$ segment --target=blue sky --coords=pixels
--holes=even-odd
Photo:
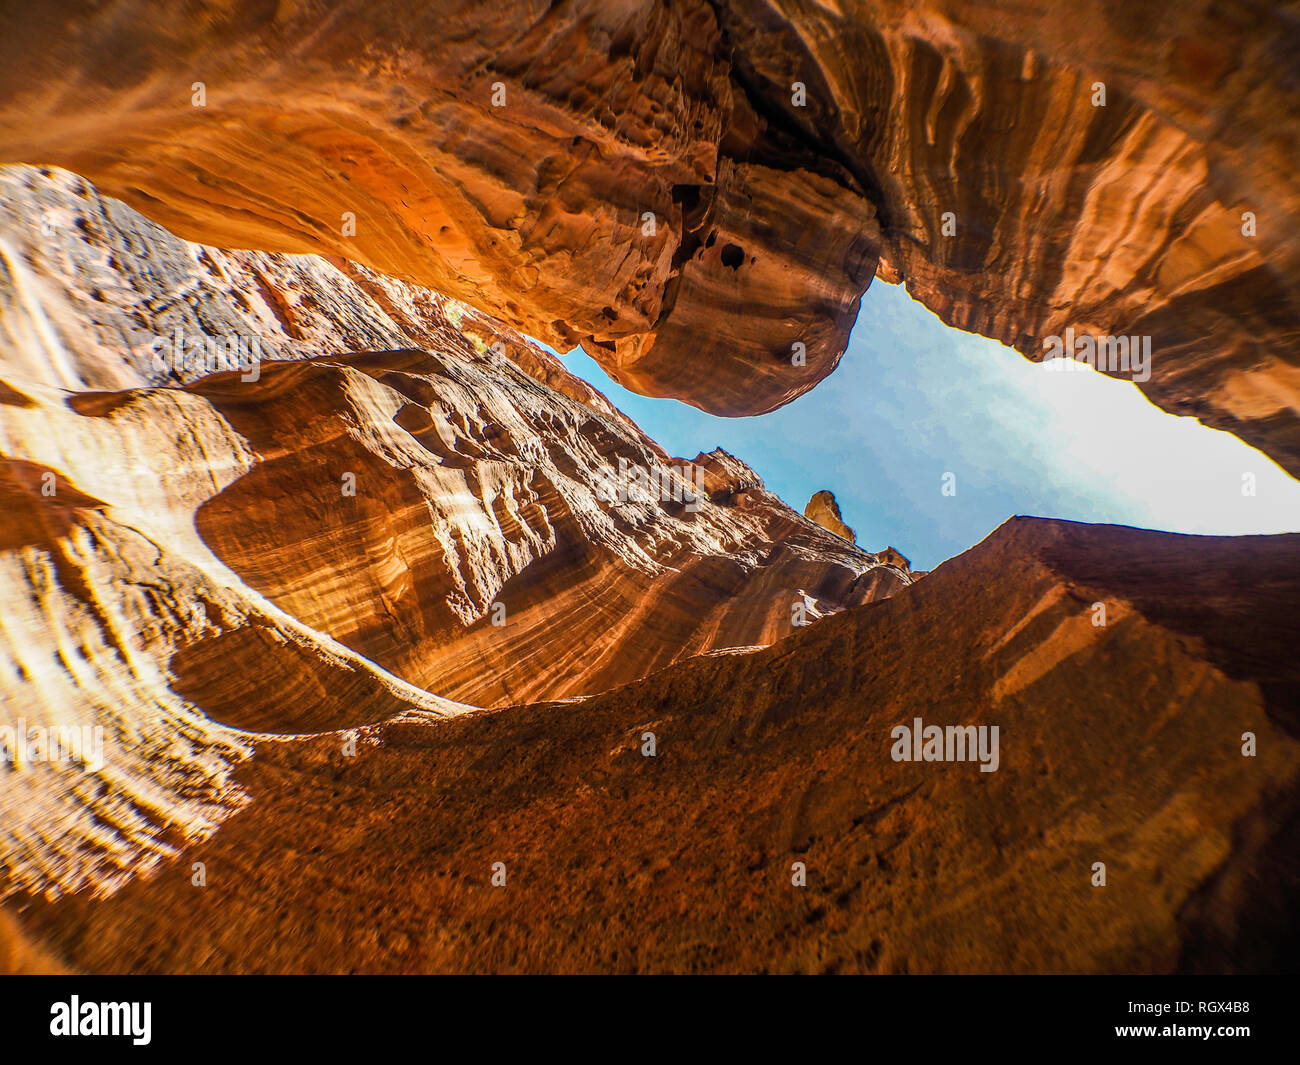
[[[1133,385],[1092,372],[1054,373],[994,341],[949,328],[899,287],[876,281],[867,292],[848,348],[836,372],[799,400],[765,416],[735,419],[712,416],[680,402],[642,397],[619,387],[581,350],[562,356],[567,367],[597,387],[672,455],[689,458],[720,445],[752,466],[769,487],[800,512],[814,491],[833,490],[846,520],[868,551],[892,544],[925,570],[975,544],[1013,513],[1197,533],[1235,534],[1300,530],[1300,485],[1266,457],[1228,434],[1159,411]],[[956,495],[944,496],[940,490],[945,472],[956,474]],[[1255,496],[1242,495],[1244,473],[1255,474]]]

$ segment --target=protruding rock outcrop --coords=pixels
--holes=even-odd
[[[887,546],[883,551],[878,553],[878,557],[880,561],[894,566],[905,571],[910,570],[911,561],[891,546]]]
[[[828,490],[820,490],[813,495],[804,509],[804,515],[849,542],[856,543],[856,533],[843,522],[839,506],[833,493]]]
[[[858,0],[837,4],[744,0],[459,4],[340,0],[325,15],[313,5],[228,6],[202,14],[130,0],[99,8],[58,0],[0,23],[0,161],[56,164],[85,175],[184,237],[217,245],[332,254],[449,293],[554,346],[582,345],[624,386],[731,415],[773,410],[833,371],[872,275],[899,281],[948,323],[1000,339],[1036,359],[1050,336],[1150,337],[1152,356],[1143,390],[1163,408],[1232,431],[1300,473],[1300,96],[1293,81],[1300,54],[1284,3],[1117,5],[1095,0],[1057,0],[1028,9],[1005,0]]]

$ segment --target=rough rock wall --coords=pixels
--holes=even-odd
[[[469,307],[345,262],[189,245],[68,173],[4,166],[0,183],[0,729],[102,728],[100,755],[78,760],[27,758],[8,742],[0,757],[0,892],[106,893],[209,835],[248,799],[232,776],[259,736],[345,730],[400,716],[428,719],[483,705],[583,695],[628,682],[692,654],[771,643],[794,629],[796,604],[813,618],[892,593],[911,579],[790,511],[745,464],[723,452],[674,461],[548,352]],[[620,463],[719,490],[676,499],[609,478]],[[221,342],[219,351],[176,349],[175,340]],[[20,960],[22,940],[0,930]]]
[[[733,415],[769,410],[804,392],[834,368],[872,275],[899,281],[946,320],[1041,356],[1043,338],[1064,332],[1152,337],[1152,379],[1142,386],[1159,405],[1234,432],[1300,472],[1300,178],[1300,34],[1287,4],[965,0],[709,0],[453,3],[372,2],[172,5],[59,0],[0,24],[0,160],[60,164],[93,180],[183,236],[223,246],[334,254],[464,299],[553,346],[581,343],[626,387]],[[1106,85],[1106,106],[1093,106],[1096,82]]]
[[[239,773],[252,800],[211,839],[102,902],[76,897],[26,907],[21,930],[71,965],[91,971],[436,972],[1063,972],[1274,971],[1294,960],[1300,784],[1296,597],[1300,590],[1296,536],[1210,538],[1020,518],[896,596],[833,616],[767,650],[698,659],[588,700],[377,726],[356,758],[341,758],[336,734],[265,743]],[[998,771],[984,774],[975,762],[895,762],[891,730],[918,717],[928,726],[999,726]],[[189,884],[192,860],[222,872],[201,892]],[[1244,731],[1256,735],[1257,757],[1241,757]],[[505,863],[506,887],[492,887],[493,862]],[[656,733],[656,757],[642,755],[644,732]],[[1093,626],[1096,601],[1107,604],[1107,626]],[[1106,863],[1107,887],[1093,887],[1096,862]],[[806,886],[793,886],[794,862],[804,863]]]
[[[12,166],[0,171],[0,367],[6,386],[0,449],[39,514],[41,477],[50,470],[69,532],[96,521],[121,526],[280,609],[417,687],[476,705],[584,694],[634,679],[683,657],[724,647],[763,645],[793,631],[793,604],[809,602],[820,615],[888,594],[909,580],[788,509],[743,462],[722,452],[674,460],[547,352],[468,307],[348,263],[303,256],[231,252],[185,243],[71,175]],[[238,343],[256,339],[262,362],[241,366],[174,352],[176,337]],[[190,650],[170,662],[181,687],[206,684],[206,657]],[[230,718],[198,696],[193,701],[223,721]],[[246,709],[235,724],[253,727]]]

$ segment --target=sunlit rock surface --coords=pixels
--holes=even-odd
[[[544,350],[467,307],[343,262],[189,246],[68,174],[15,167],[0,169],[0,588],[0,725],[103,728],[103,764],[0,761],[0,890],[105,891],[212,830],[245,800],[230,772],[251,750],[251,734],[338,731],[408,713],[446,715],[474,706],[592,694],[698,653],[767,644],[794,630],[796,602],[820,616],[897,591],[911,579],[795,514],[725,451],[702,457],[699,481],[717,464],[748,474],[745,498],[650,495],[635,482],[609,490],[609,470],[626,467],[690,478],[694,465],[670,458]],[[268,361],[213,372],[214,364],[174,364],[167,344],[178,336],[257,341]]]
[[[209,839],[107,899],[28,903],[19,915],[23,934],[77,968],[123,971],[1072,972],[1259,971],[1288,966],[1295,945],[1300,778],[1296,597],[1300,592],[1299,536],[1208,538],[1019,518],[895,596],[829,617],[763,651],[698,658],[601,696],[368,728],[356,758],[341,756],[337,735],[257,742],[236,776],[251,800]],[[984,773],[977,762],[894,761],[892,731],[919,718],[927,725],[999,727],[998,770]],[[206,889],[190,885],[194,860],[211,871]],[[1243,733],[1256,737],[1256,756],[1242,756]],[[504,863],[505,886],[491,886],[495,862]],[[794,887],[795,863],[803,863],[807,886]],[[1107,886],[1093,886],[1101,862]]]
[[[0,758],[0,971],[353,971],[1248,972],[1295,968],[1300,847],[1300,537],[1200,538],[1019,518],[917,582],[899,551],[861,551],[828,500],[809,520],[786,507],[739,456],[671,457],[544,348],[582,346],[626,387],[732,415],[771,411],[833,371],[872,278],[901,284],[949,323],[1003,340],[1034,359],[1053,335],[1151,337],[1150,398],[1237,434],[1300,473],[1299,43],[1287,4],[982,0],[580,0],[564,5],[386,0],[193,5],[54,0],[0,11],[0,164],[0,203],[0,739],[32,726],[99,730],[85,759]],[[998,764],[894,760],[895,729],[916,723],[999,730]],[[175,365],[169,338],[258,344],[255,366]]]
[[[834,494],[828,490],[821,490],[814,494],[804,509],[804,515],[849,542],[856,543],[856,535],[853,529],[845,524]]]
[[[797,396],[834,369],[872,275],[899,282],[949,323],[1003,340],[1036,359],[1052,335],[1150,336],[1153,356],[1145,392],[1164,408],[1234,432],[1300,472],[1300,176],[1300,37],[1285,3],[1118,4],[1094,0],[849,0],[838,5],[797,0],[583,0],[563,5],[377,0],[165,8],[139,0],[103,5],[57,0],[0,22],[0,160],[58,164],[85,175],[182,236],[216,245],[335,255],[446,292],[553,346],[583,345],[624,386],[731,415],[769,410]]]

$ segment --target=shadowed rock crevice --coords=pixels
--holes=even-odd
[[[169,661],[173,690],[219,723],[250,732],[297,734],[340,730],[376,722],[410,708],[410,704],[383,685],[373,672],[362,671],[343,660],[333,661],[321,656],[319,648],[293,642],[270,627],[255,625],[216,634],[208,634],[177,646]]]
[[[80,512],[102,509],[105,504],[77,488],[55,470],[42,464],[20,459],[0,457],[0,512],[5,517],[0,527],[0,551],[12,551],[31,546],[50,547],[76,526]]]
[[[1195,537],[1167,534],[1157,537],[1144,530],[1115,528],[1112,543],[1104,547],[1088,534],[1088,527],[1065,525],[1061,543],[1045,550],[1043,560],[1084,594],[1123,600],[1153,622],[1199,641],[1208,660],[1230,677],[1256,680],[1269,712],[1279,726],[1300,739],[1300,659],[1293,653],[1300,644],[1300,616],[1295,609],[1294,556],[1281,548],[1295,539],[1265,536]],[[1194,547],[1202,564],[1190,572],[1185,562],[1185,550]],[[1262,627],[1252,622],[1262,615],[1275,619]]]

